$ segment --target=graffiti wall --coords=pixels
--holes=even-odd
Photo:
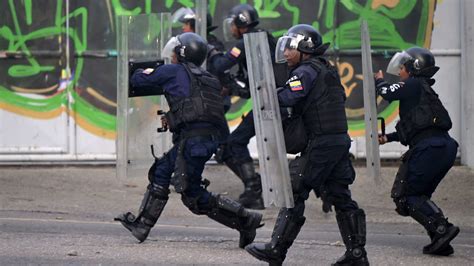
[[[116,42],[117,16],[168,12],[172,12],[183,6],[194,7],[194,0],[111,0],[90,1],[70,0],[5,0],[0,3],[0,160],[19,158],[30,160],[40,160],[42,154],[50,154],[49,158],[78,160],[97,159],[113,159],[115,153],[117,92],[116,83]],[[443,6],[435,0],[406,1],[402,0],[299,0],[291,1],[285,0],[225,1],[209,0],[209,10],[214,19],[214,25],[219,26],[233,5],[247,2],[255,6],[260,15],[260,26],[270,31],[276,37],[280,36],[292,25],[300,23],[311,24],[323,34],[325,41],[331,42],[331,60],[338,68],[348,98],[346,108],[351,136],[359,141],[364,134],[362,84],[362,71],[360,55],[360,20],[364,19],[368,21],[371,34],[371,42],[374,53],[374,69],[384,69],[394,51],[416,45],[430,48],[432,39],[435,11]],[[251,101],[234,98],[232,107],[227,117],[230,126],[236,126],[242,115],[251,109]],[[397,117],[398,102],[388,103],[378,98],[378,113],[386,119],[390,129]],[[364,156],[364,145],[354,145],[355,153]],[[401,152],[402,147],[393,146],[388,149]],[[220,27],[215,31],[218,37],[223,35]],[[181,25],[174,25],[174,32],[179,32]]]

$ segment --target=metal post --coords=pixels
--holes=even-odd
[[[474,130],[474,116],[472,115],[474,112],[474,93],[472,87],[474,83],[474,58],[474,1],[468,0],[461,0],[461,72],[461,137],[461,162],[469,167],[474,168],[474,138],[472,137]]]

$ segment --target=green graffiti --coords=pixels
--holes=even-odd
[[[131,16],[140,14],[142,9],[139,7],[137,7],[131,10],[128,10],[124,8],[123,7],[120,1],[121,0],[112,0],[112,4],[114,8],[115,14],[119,16],[122,15],[127,16]]]
[[[34,112],[38,112],[40,113],[44,112],[48,112],[56,110],[62,106],[66,106],[67,98],[64,93],[55,95],[52,97],[44,99],[34,99],[22,96],[15,93],[9,90],[2,86],[0,86],[0,102],[6,104],[17,107]]]
[[[265,18],[277,18],[281,16],[281,14],[277,11],[275,11],[275,8],[280,4],[280,0],[255,0],[254,6],[258,13],[260,17]]]
[[[74,100],[75,104],[75,111],[83,118],[91,124],[106,130],[112,131],[116,131],[116,116],[108,114],[99,109],[88,102],[81,97],[75,92],[72,92],[72,96]]]
[[[65,39],[69,38],[74,55],[72,73],[65,89],[43,99],[32,99],[13,92],[11,86],[0,83],[0,109],[4,105],[10,108],[19,108],[29,112],[50,112],[64,108],[69,108],[84,121],[96,128],[115,132],[116,118],[91,103],[77,92],[80,78],[91,79],[95,77],[82,77],[85,66],[84,52],[88,52],[89,37],[87,32],[95,26],[90,24],[89,9],[80,5],[63,15],[65,0],[49,1],[56,4],[55,11],[50,15],[54,22],[41,28],[34,28],[36,8],[40,7],[36,1],[28,0],[19,1],[9,0],[0,3],[0,8],[10,13],[11,23],[0,25],[0,40],[3,46],[0,52],[19,53],[23,55],[21,63],[10,65],[4,69],[5,74],[15,81],[63,72],[65,66],[61,63],[53,66],[52,60],[46,61],[36,55],[29,47],[30,42],[44,40],[52,43],[55,39],[61,48],[61,61],[65,58],[63,48]],[[373,0],[362,1],[358,0],[321,0],[316,2],[279,0],[241,0],[230,3],[226,1],[208,0],[209,11],[212,15],[225,16],[227,9],[236,3],[251,3],[258,11],[261,19],[272,25],[272,33],[276,38],[285,33],[290,26],[303,22],[311,24],[321,32],[324,40],[332,43],[332,48],[336,50],[355,49],[360,48],[360,19],[368,20],[371,35],[371,44],[374,49],[402,49],[413,45],[424,46],[429,36],[430,24],[436,0],[401,1],[394,7],[381,4],[373,8]],[[131,1],[127,2],[119,0],[106,0],[110,16],[130,16],[160,12],[173,11],[182,6],[193,8],[196,2],[192,0],[159,0]],[[229,121],[239,119],[243,113],[251,111],[252,101],[240,99],[225,116]],[[155,29],[147,36],[143,36],[142,43],[149,44],[159,33],[160,21],[151,16],[148,26]],[[359,73],[353,73],[344,86],[350,86],[348,97],[361,97],[360,87],[352,84],[361,81],[356,78]],[[409,18],[415,21],[410,22],[414,31],[409,38],[400,28],[399,22]],[[398,103],[391,103],[379,112],[381,116],[390,117],[397,111]],[[364,121],[359,118],[350,118],[349,125],[351,130],[364,130]],[[110,17],[110,27],[113,32],[114,18]],[[66,29],[66,20],[75,21]],[[114,47],[107,47],[113,56]],[[315,9],[308,13],[308,8]],[[116,79],[112,74],[109,79]],[[289,18],[282,21],[282,17]]]
[[[375,10],[371,9],[372,1],[367,1],[364,7],[355,1],[349,0],[344,0],[340,3],[352,13],[359,16],[357,20],[350,21],[342,23],[335,31],[330,31],[324,34],[324,40],[332,40],[336,39],[336,44],[338,49],[347,49],[360,47],[360,20],[363,19],[367,20],[371,34],[371,42],[372,46],[392,48],[405,48],[415,45],[412,43],[407,43],[399,33],[390,17],[383,14],[388,13],[386,8],[380,8]],[[417,1],[403,1],[395,8],[390,10],[392,18],[402,18],[409,14],[413,9]]]

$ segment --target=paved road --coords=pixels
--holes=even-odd
[[[152,265],[207,265],[212,264],[265,265],[238,248],[238,233],[222,226],[203,216],[195,216],[182,205],[178,194],[173,193],[157,225],[152,231],[148,240],[140,244],[120,225],[112,221],[114,216],[124,211],[137,209],[147,180],[116,180],[113,167],[0,167],[0,265]],[[465,167],[455,167],[443,182],[435,197],[451,221],[461,226],[462,233],[452,242],[456,252],[454,256],[441,258],[421,254],[421,249],[429,240],[421,227],[408,218],[397,216],[387,193],[396,168],[384,168],[384,184],[380,187],[374,187],[372,180],[367,180],[363,168],[357,168],[358,179],[353,188],[354,197],[367,212],[368,228],[368,241],[367,248],[372,265],[474,265],[474,249],[473,172]],[[308,220],[295,243],[290,250],[285,265],[328,265],[344,252],[333,213],[322,214],[319,202],[312,196],[308,202],[306,214]],[[209,189],[226,193],[230,197],[237,197],[242,188],[239,182],[223,166],[207,166],[206,175],[212,183]],[[256,242],[269,241],[277,209],[268,209],[263,212],[266,225],[258,232]]]

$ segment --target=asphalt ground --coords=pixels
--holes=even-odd
[[[265,265],[238,247],[238,233],[219,224],[204,216],[196,216],[183,206],[179,194],[172,193],[163,214],[145,242],[140,244],[118,223],[112,219],[122,212],[138,210],[147,182],[147,177],[132,179],[120,180],[115,177],[115,166],[0,166],[0,265],[231,265]],[[382,183],[379,187],[366,175],[365,167],[356,167],[357,179],[351,188],[353,197],[367,213],[367,251],[372,265],[474,265],[474,172],[465,166],[455,166],[441,183],[433,197],[434,201],[442,208],[449,220],[461,228],[461,233],[452,243],[456,254],[446,257],[423,255],[421,250],[429,241],[424,229],[410,218],[398,216],[395,212],[393,203],[390,197],[390,190],[397,167],[382,167]],[[322,213],[320,200],[311,195],[307,203],[305,215],[308,219],[288,255],[284,265],[330,265],[344,250],[333,213]],[[208,189],[236,199],[242,191],[243,187],[239,180],[225,167],[220,165],[208,165],[203,175],[212,182]],[[256,242],[265,242],[269,240],[278,210],[277,208],[269,208],[263,211],[265,226],[258,230]]]

